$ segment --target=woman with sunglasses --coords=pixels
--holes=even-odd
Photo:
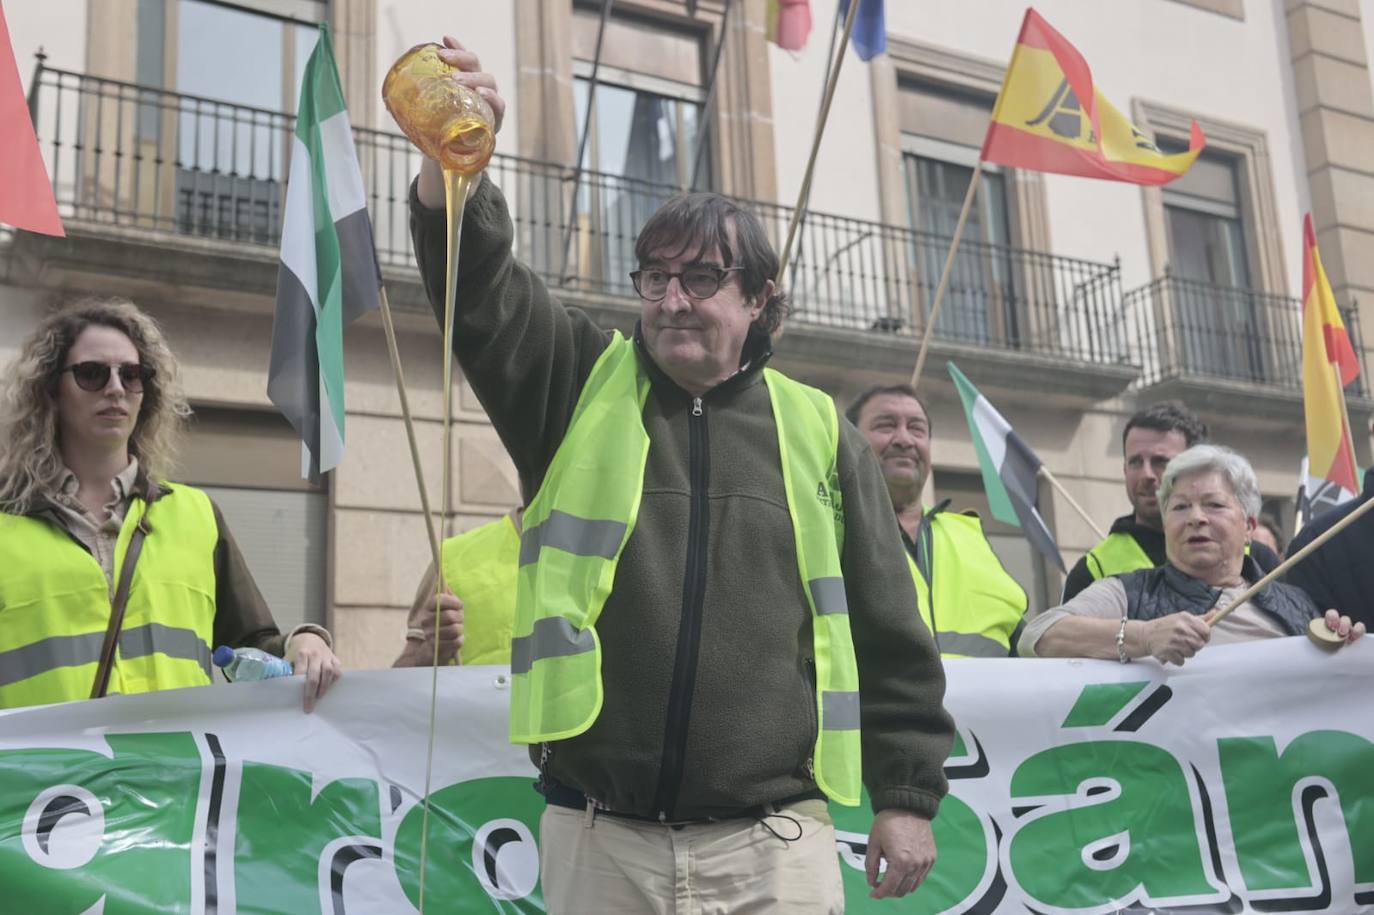
[[[25,343],[4,381],[4,412],[0,419],[0,709],[211,683],[209,654],[214,645],[252,646],[289,659],[305,678],[304,709],[308,712],[341,671],[326,630],[310,624],[281,635],[217,507],[200,490],[166,481],[179,434],[190,410],[179,384],[177,364],[156,323],[126,299],[90,299],[44,319]]]

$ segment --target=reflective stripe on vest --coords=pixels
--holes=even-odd
[[[776,427],[784,486],[794,531],[796,558],[813,616],[813,644],[817,682],[819,720],[813,772],[818,787],[831,799],[849,806],[859,805],[861,778],[859,683],[840,557],[844,538],[844,516],[837,471],[838,421],[833,400],[822,392],[798,383],[768,368],[763,372],[768,388]]]
[[[1110,534],[1100,543],[1088,552],[1086,565],[1092,578],[1096,580],[1141,569],[1153,568],[1155,564],[1131,534],[1124,532],[1115,532]]]
[[[34,517],[0,515],[0,707],[8,708],[88,698],[111,610],[111,586],[96,559],[53,523]],[[117,576],[134,529],[147,510],[149,531],[136,567],[110,679],[109,694],[128,694],[208,683],[215,605],[213,555],[219,532],[208,496],[196,489],[175,485],[149,509],[141,499],[132,500],[116,543],[114,566]]]
[[[511,663],[511,642],[521,544],[520,534],[511,518],[507,516],[443,541],[442,553],[444,578],[447,585],[463,602],[464,632],[463,646],[453,662],[471,665]]]
[[[593,367],[541,489],[525,511],[512,656],[511,740],[522,743],[553,741],[581,734],[595,721],[602,707],[601,646],[594,626],[611,589],[618,560],[637,520],[649,443],[641,413],[650,386],[630,341],[617,333]],[[858,679],[840,565],[843,519],[836,469],[838,426],[833,401],[825,394],[764,370],[778,434],[784,484],[792,518],[801,583],[813,613],[813,639],[816,658],[818,731],[813,762],[817,785],[837,802],[856,805],[860,794],[859,710]]]
[[[542,486],[524,512],[512,654],[511,741],[529,743],[566,739],[587,730],[600,712],[603,698],[599,641],[594,626],[611,591],[616,565],[637,516],[649,443],[640,414],[650,385],[638,368],[633,345],[617,333],[593,367],[577,403],[567,431],[549,467]]]
[[[921,616],[936,637],[942,657],[1008,657],[1011,636],[1029,604],[1025,592],[1002,565],[987,540],[977,516],[959,513],[933,512],[926,515],[919,536],[918,549],[930,549],[935,595],[914,561],[909,562],[917,590]]]

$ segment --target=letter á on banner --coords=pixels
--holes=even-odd
[[[1180,762],[1170,751],[1141,740],[1109,739],[1063,744],[1037,752],[1015,770],[1009,787],[1015,820],[1001,850],[1003,872],[1029,906],[1106,913],[1135,904],[1151,907],[1173,907],[1228,903],[1233,896],[1219,877],[1204,829],[1205,785],[1189,779]]]

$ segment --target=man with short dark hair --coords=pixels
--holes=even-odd
[[[920,622],[882,479],[867,445],[823,393],[765,367],[787,303],[777,284],[779,264],[758,217],[718,194],[675,197],[651,217],[638,236],[633,283],[642,312],[631,338],[597,327],[583,310],[562,304],[512,251],[514,231],[505,199],[483,178],[466,204],[453,351],[519,472],[525,502],[511,658],[511,740],[529,744],[548,806],[541,820],[541,877],[546,905],[554,913],[686,910],[842,912],[844,892],[825,797],[857,805],[863,780],[876,813],[865,863],[875,897],[903,896],[921,884],[935,857],[930,823],[948,786],[942,770],[954,724],[942,706],[944,678],[934,643]],[[438,164],[426,158],[410,199],[416,253],[432,306],[445,310],[444,184]],[[446,37],[440,57],[460,70],[454,78],[483,92],[499,122],[505,106],[475,57]]]
[[[1122,435],[1124,481],[1132,512],[1114,520],[1107,537],[1081,558],[1067,575],[1061,603],[1067,602],[1094,581],[1109,576],[1160,565],[1165,561],[1165,545],[1158,495],[1159,484],[1170,459],[1208,438],[1207,426],[1180,401],[1162,401],[1144,408],[1129,418]]]
[[[1011,651],[1012,637],[1027,608],[1027,596],[993,552],[975,512],[948,512],[949,499],[925,511],[921,496],[931,469],[932,426],[925,405],[913,387],[901,384],[871,387],[856,398],[847,411],[848,418],[864,434],[880,463],[917,589],[919,610],[943,657],[1006,657]]]

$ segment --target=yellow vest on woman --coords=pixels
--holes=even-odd
[[[594,625],[611,591],[618,560],[634,528],[641,498],[649,441],[641,415],[650,384],[630,341],[617,333],[593,367],[543,484],[524,515],[512,659],[511,740],[522,744],[566,739],[588,730],[602,709],[601,645]],[[857,806],[861,783],[858,678],[840,559],[844,523],[837,475],[838,423],[833,400],[822,392],[765,369],[777,433],[785,491],[794,530],[796,558],[812,616],[817,685],[818,732],[813,760],[816,784],[833,800]]]
[[[112,610],[111,602],[132,533],[145,516],[149,530],[136,565],[108,686],[108,694],[129,694],[210,683],[210,655],[216,604],[216,583],[213,556],[219,534],[209,496],[191,487],[167,483],[170,490],[150,506],[137,496],[131,501],[116,543],[113,582],[108,581],[98,561],[59,526],[39,518],[0,513],[0,707],[8,708],[89,698]]]

